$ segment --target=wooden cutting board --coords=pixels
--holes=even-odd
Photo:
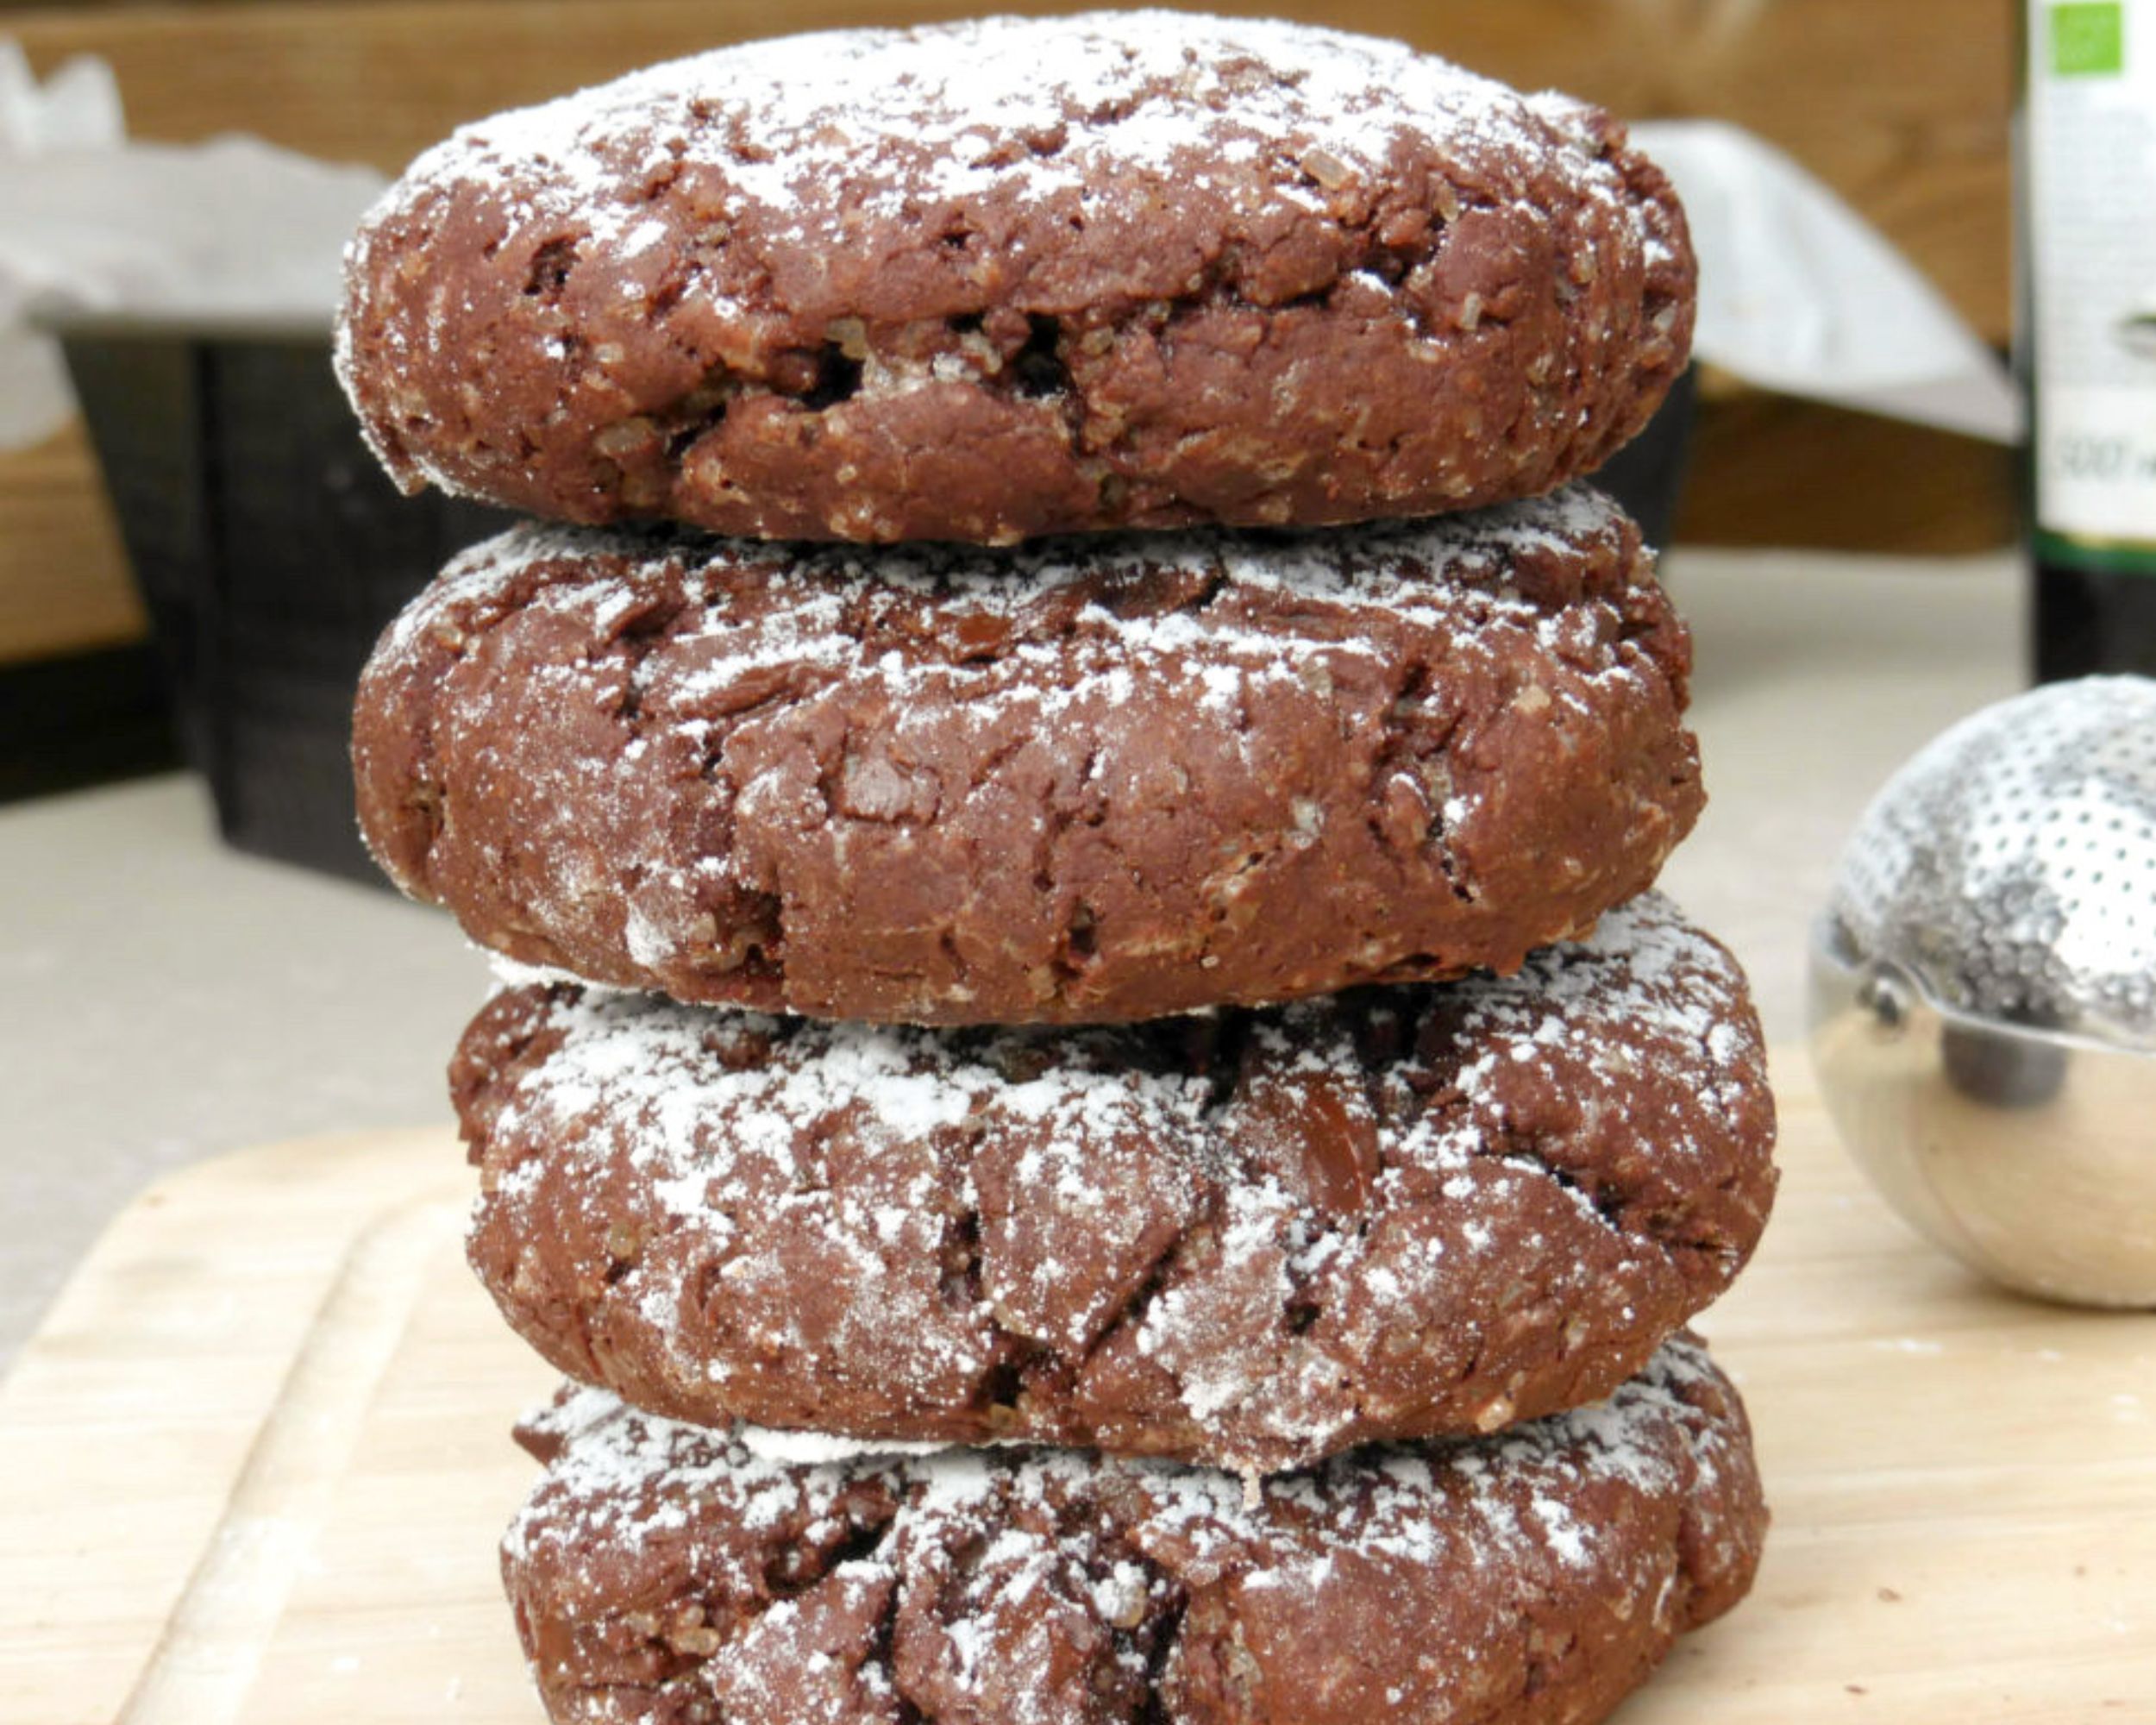
[[[149,1191],[105,1234],[0,1392],[0,1719],[15,1725],[536,1722],[496,1578],[493,1541],[531,1475],[505,1428],[552,1380],[503,1327],[460,1260],[468,1177],[448,1132],[441,1130],[280,1145],[200,1165]],[[1992,1292],[1916,1241],[1883,1209],[1834,1145],[1798,1053],[1782,1057],[1785,1182],[1758,1261],[1703,1326],[1751,1402],[1777,1525],[1756,1594],[1732,1618],[1687,1642],[1622,1725],[2156,1722],[2156,1316],[2074,1314]]]

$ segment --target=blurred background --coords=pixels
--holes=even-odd
[[[445,923],[373,885],[353,830],[342,750],[352,679],[379,623],[488,517],[437,499],[401,500],[366,458],[327,373],[328,288],[315,306],[254,321],[118,320],[48,293],[88,420],[63,406],[0,465],[0,1030],[18,1137],[0,1158],[1,1362],[104,1218],[160,1170],[248,1142],[440,1118],[442,1059],[483,988],[483,968]],[[1854,816],[1890,767],[1945,724],[2025,679],[2012,446],[1830,403],[1788,367],[1772,389],[1707,362],[1658,435],[1630,495],[1670,515],[1665,575],[1698,637],[1695,712],[1714,804],[1667,881],[1752,967],[1772,1033],[1801,1030],[1803,931]],[[0,3],[0,95],[12,87],[16,119],[0,121],[0,191],[97,256],[61,175],[87,123],[142,146],[187,146],[197,176],[257,160],[192,152],[235,133],[315,160],[392,173],[458,122],[693,50],[764,34],[962,15],[941,0],[812,0],[782,8],[725,0],[228,0],[214,3]],[[1289,3],[1294,16],[1403,38],[1519,85],[1566,89],[1634,122],[1711,119],[1742,127],[1834,195],[1902,260],[1982,365],[2009,342],[2014,9],[2003,0],[1376,0]],[[1824,267],[1808,231],[1735,193],[1706,279],[1727,289],[1718,317],[1789,324]],[[240,290],[283,216],[220,240],[216,266]],[[366,183],[325,174],[317,218],[348,228]],[[1873,306],[1861,285],[1839,315],[1859,333]],[[0,221],[0,288],[23,235]]]
[[[1511,0],[1501,6],[1450,0],[1338,0],[1279,9],[1309,20],[1402,37],[1520,85],[1570,90],[1631,119],[1709,116],[1735,122],[1789,153],[1872,223],[1932,282],[1983,339],[2003,348],[2010,322],[2009,122],[2013,32],[2009,6],[1946,0]],[[141,5],[90,0],[85,4],[0,7],[0,26],[43,76],[78,53],[98,54],[113,68],[133,138],[182,142],[242,131],[329,161],[367,163],[390,173],[461,121],[723,41],[788,30],[956,16],[970,9],[938,3],[805,3],[780,7],[715,0],[224,0],[224,3]],[[1998,445],[1739,386],[1708,372],[1675,537],[1682,543],[1958,555],[2005,544],[2013,533],[2012,457]],[[141,656],[149,623],[89,442],[78,423],[28,448],[0,455],[0,659],[18,689],[30,668],[96,659],[103,691],[116,702]],[[4,765],[18,790],[32,774],[13,759]],[[47,781],[69,764],[47,756]]]

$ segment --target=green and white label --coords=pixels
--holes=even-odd
[[[2027,156],[2035,371],[2036,511],[2039,526],[2048,533],[2116,543],[2156,545],[2156,0],[2030,0]]]
[[[2124,69],[2124,5],[2122,0],[2059,0],[2049,7],[2048,42],[2051,75],[2060,77],[2120,74]]]

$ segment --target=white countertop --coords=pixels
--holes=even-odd
[[[445,918],[367,888],[236,855],[216,843],[205,791],[191,778],[172,776],[0,811],[0,1041],[7,1105],[0,1167],[0,1367],[12,1356],[102,1224],[154,1176],[193,1159],[259,1142],[445,1118],[441,1073],[454,1039],[484,991],[485,966]],[[1771,1037],[1785,1043],[1802,1032],[1804,932],[1855,816],[1890,770],[1952,719],[2021,686],[2019,571],[2009,556],[1946,563],[1694,552],[1670,556],[1664,574],[1697,637],[1694,710],[1712,802],[1696,833],[1668,867],[1663,882],[1750,968]]]

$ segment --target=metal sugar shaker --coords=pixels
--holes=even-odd
[[[1876,797],[1846,845],[1828,905],[1814,928],[1810,967],[1813,1059],[1830,1113],[1857,1159],[1901,1214],[1939,1245],[2005,1285],[2063,1302],[2156,1308],[2156,679],[2104,676],[2046,687],[1987,708],[1946,731],[1907,763]]]

